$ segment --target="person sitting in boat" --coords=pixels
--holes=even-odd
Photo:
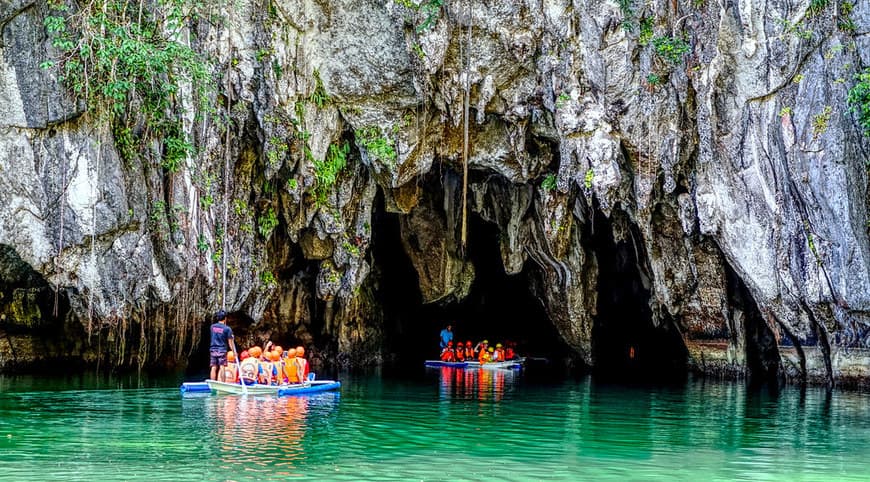
[[[451,362],[455,361],[455,355],[453,347],[453,343],[451,340],[442,350],[440,357],[441,360],[445,362]]]
[[[239,376],[243,383],[247,385],[255,384],[259,381],[260,367],[259,361],[256,355],[259,355],[259,347],[254,347],[244,352],[240,355],[241,361],[239,364]]]
[[[463,348],[464,353],[463,354],[465,359],[470,361],[476,359],[476,354],[472,345],[472,343],[469,339],[469,341],[466,341],[464,349]]]
[[[484,340],[478,343],[474,348],[474,352],[479,356],[481,352],[486,352],[488,347],[488,340],[484,339]]]
[[[461,343],[459,343],[455,348],[453,351],[454,355],[454,361],[460,362],[464,362],[466,360],[464,352],[464,350]]]
[[[505,355],[505,351],[502,344],[497,342],[493,357],[493,361],[504,361],[506,360]]]
[[[304,347],[300,346],[296,346],[296,361],[299,379],[301,383],[305,383],[307,379],[310,372],[309,369],[309,365],[308,361],[304,358],[305,352]]]
[[[261,363],[264,369],[264,378],[266,382],[271,385],[276,385],[280,384],[280,381],[277,363],[280,359],[280,355],[274,349],[264,355],[265,360]]]
[[[227,383],[231,383],[238,384],[238,365],[236,361],[235,354],[234,352],[227,352],[227,366],[222,368],[224,372],[223,376],[223,380]]]
[[[481,349],[479,353],[478,358],[479,363],[483,364],[492,361],[491,354],[494,351],[491,347],[487,350]]]
[[[285,352],[284,367],[284,374],[288,383],[293,384],[300,383],[296,358],[296,348],[290,348]]]
[[[515,349],[514,350],[515,343],[513,342],[507,342],[506,344],[507,346],[505,350],[505,360],[512,360],[517,357],[516,356]]]

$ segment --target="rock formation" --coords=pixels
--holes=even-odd
[[[92,41],[82,55],[61,41],[79,42],[98,9],[61,1],[14,0],[0,4],[0,109],[0,367],[26,367],[59,357],[126,367],[176,363],[200,346],[200,330],[208,313],[224,303],[248,342],[279,335],[315,344],[321,353],[354,363],[378,362],[385,337],[384,298],[376,296],[379,268],[370,254],[376,199],[399,218],[401,243],[415,270],[424,303],[452,303],[465,297],[478,275],[461,246],[463,150],[468,145],[468,211],[499,229],[499,253],[508,276],[531,270],[530,285],[563,341],[588,365],[604,364],[613,348],[595,335],[630,328],[605,312],[627,297],[642,301],[637,315],[653,331],[673,333],[698,371],[739,376],[753,374],[837,383],[870,381],[870,239],[868,229],[870,141],[846,100],[858,74],[870,64],[870,4],[819,0],[742,2],[601,1],[275,0],[224,2],[132,2],[129,12],[106,0],[102,13],[120,25],[151,25],[124,33],[140,45],[152,36],[154,66],[167,45],[189,47],[214,83],[198,103],[202,80],[191,63],[160,70],[141,87],[124,91],[116,105],[105,101],[124,78],[90,76],[77,93],[69,65],[84,55],[97,66],[113,43]],[[143,50],[116,48],[114,66]]]

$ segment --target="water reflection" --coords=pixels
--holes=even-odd
[[[442,399],[460,399],[497,402],[502,400],[506,394],[514,391],[519,371],[507,369],[468,369],[449,367],[440,367],[439,379],[440,395]]]

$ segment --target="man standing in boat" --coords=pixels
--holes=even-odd
[[[453,339],[452,326],[453,325],[449,324],[440,332],[440,348],[441,350],[445,349],[452,340]]]
[[[211,379],[225,382],[225,371],[223,368],[227,366],[227,344],[235,352],[234,338],[231,328],[225,324],[226,314],[225,310],[220,310],[215,315],[215,322],[210,327],[211,342],[210,345],[210,355]]]

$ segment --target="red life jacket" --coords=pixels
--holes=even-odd
[[[508,347],[505,352],[505,356],[507,360],[511,360],[515,358],[515,354],[513,349],[510,347]]]
[[[465,357],[463,351],[464,350],[458,349],[455,350],[454,358],[458,361],[465,361]]]
[[[446,348],[442,351],[441,356],[441,360],[443,361],[450,362],[454,360],[454,355],[453,350],[449,348]]]

